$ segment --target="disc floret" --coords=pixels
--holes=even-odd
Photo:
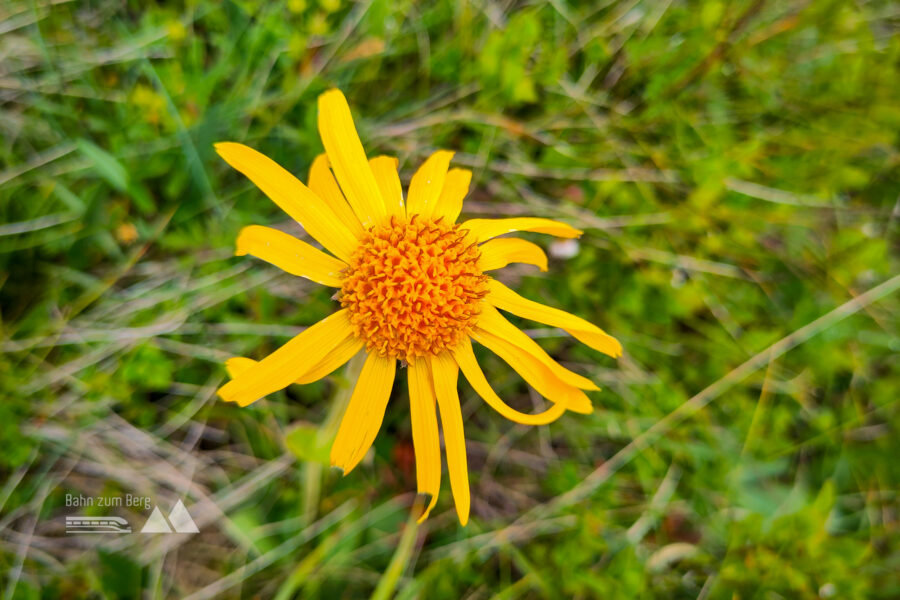
[[[446,349],[454,347],[469,335],[480,311],[480,301],[487,293],[487,279],[478,266],[479,252],[475,243],[467,240],[467,231],[439,220],[427,220],[415,215],[407,221],[392,217],[389,223],[371,228],[366,233],[352,256],[342,284],[340,299],[342,306],[348,309],[356,335],[365,340],[368,350],[410,362],[417,357],[436,355]]]

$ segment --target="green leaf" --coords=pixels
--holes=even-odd
[[[128,188],[129,180],[128,172],[114,156],[88,140],[80,139],[77,142],[78,149],[84,156],[92,161],[95,169],[99,175],[113,187],[121,192],[125,192]]]

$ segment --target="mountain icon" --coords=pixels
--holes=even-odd
[[[181,500],[179,499],[169,515],[169,520],[176,533],[198,533],[199,529],[191,517]]]
[[[141,533],[198,533],[199,529],[181,500],[179,499],[169,515],[168,520],[164,517],[158,506],[155,506],[150,516],[141,531]]]
[[[141,531],[141,533],[169,533],[173,531],[164,517],[158,507],[154,507],[153,511]]]

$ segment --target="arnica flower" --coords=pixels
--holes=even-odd
[[[513,422],[531,425],[550,424],[567,410],[587,414],[593,409],[585,390],[598,390],[594,383],[557,363],[531,338],[507,320],[500,311],[562,329],[590,347],[615,358],[622,353],[619,342],[588,321],[527,299],[486,274],[512,263],[526,263],[547,270],[547,257],[539,246],[522,239],[497,237],[516,231],[536,232],[572,239],[583,233],[567,224],[543,218],[471,219],[456,225],[471,179],[471,171],[448,167],[454,153],[441,150],[432,154],[413,176],[404,199],[396,158],[380,156],[367,160],[344,95],[335,88],[318,98],[318,127],[326,153],[314,159],[307,186],[264,155],[238,143],[219,143],[214,147],[226,162],[246,176],[314,238],[329,254],[280,231],[257,225],[245,227],[238,236],[236,255],[253,255],[290,273],[336,289],[341,309],[311,326],[261,361],[235,357],[226,363],[232,379],[217,392],[225,400],[245,406],[292,383],[307,384],[328,375],[364,348],[367,355],[331,448],[330,463],[348,475],[369,450],[382,423],[398,364],[408,366],[409,406],[419,492],[431,496],[423,520],[436,503],[440,487],[441,465],[438,419],[440,415],[451,488],[460,522],[467,524],[470,506],[466,450],[457,384],[459,370],[488,405]],[[507,405],[493,390],[473,355],[472,339],[496,353],[552,404],[542,412],[528,415]]]

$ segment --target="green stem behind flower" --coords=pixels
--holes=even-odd
[[[344,376],[336,379],[337,384],[333,394],[331,406],[324,422],[319,428],[317,435],[317,446],[330,448],[335,437],[342,417],[345,411],[366,358],[366,352],[360,352],[349,361],[345,367]],[[316,517],[321,491],[323,463],[315,461],[306,461],[301,464],[301,474],[303,482],[303,501],[302,512],[306,523],[311,523]]]

